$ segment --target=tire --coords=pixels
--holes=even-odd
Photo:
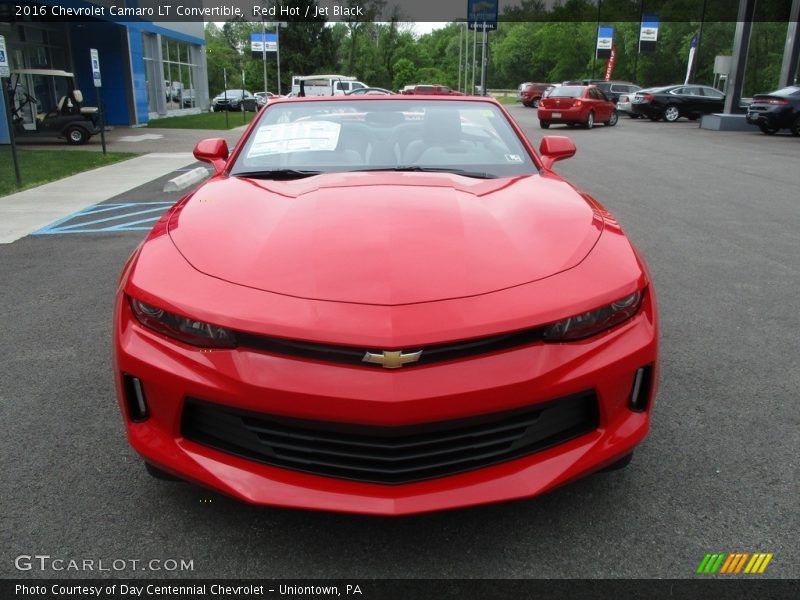
[[[791,134],[796,137],[800,135],[800,114],[798,114],[793,121],[790,130],[791,130]]]
[[[775,127],[771,127],[765,124],[760,124],[759,127],[762,132],[767,135],[773,135],[778,132],[779,128]]]
[[[540,127],[543,129],[549,129],[550,126],[550,122],[546,120],[540,120]]]
[[[88,141],[90,136],[86,130],[80,127],[73,126],[67,129],[65,135],[68,144],[73,145],[80,145],[84,144]]]
[[[592,111],[591,110],[587,116],[587,120],[584,124],[585,129],[592,129],[594,126],[594,112]]]
[[[532,102],[531,106],[534,108],[538,109],[539,103],[540,103],[540,99],[539,98],[535,98]]]
[[[680,117],[680,112],[677,106],[670,104],[664,108],[663,115],[664,120],[670,123],[676,122]]]
[[[613,111],[608,121],[604,122],[605,127],[606,126],[614,126],[617,124],[618,120],[618,115],[616,111],[617,110]]]
[[[630,453],[613,463],[602,469],[601,472],[607,472],[620,470],[628,466],[632,460],[634,452],[630,452]]]
[[[156,479],[164,481],[181,481],[181,479],[167,472],[162,470],[148,462],[144,463],[146,471],[149,475]]]

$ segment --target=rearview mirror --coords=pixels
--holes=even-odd
[[[574,143],[570,138],[563,136],[544,136],[541,140],[539,149],[543,165],[545,169],[550,170],[554,162],[572,157],[576,152],[576,147]]]
[[[225,166],[229,153],[227,142],[222,138],[211,138],[199,141],[196,145],[193,152],[194,156],[200,161],[210,163],[214,168],[216,174],[221,173]]]

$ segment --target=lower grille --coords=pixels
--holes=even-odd
[[[521,457],[566,441],[593,430],[598,426],[597,399],[592,391],[531,407],[463,419],[397,427],[356,425],[306,420],[243,411],[194,399],[185,401],[182,422],[182,434],[187,439],[228,453],[274,466],[335,478],[382,484],[400,484],[452,475]]]

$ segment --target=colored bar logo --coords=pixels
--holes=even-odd
[[[762,574],[772,559],[774,555],[773,553],[758,553],[736,552],[734,553],[707,553],[696,570],[696,574]]]

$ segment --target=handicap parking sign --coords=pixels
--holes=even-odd
[[[90,49],[90,54],[92,70],[92,74],[94,87],[101,87],[101,75],[99,61],[99,55],[97,49]]]
[[[4,36],[0,35],[0,77],[10,77],[10,69],[7,56],[5,40]]]

